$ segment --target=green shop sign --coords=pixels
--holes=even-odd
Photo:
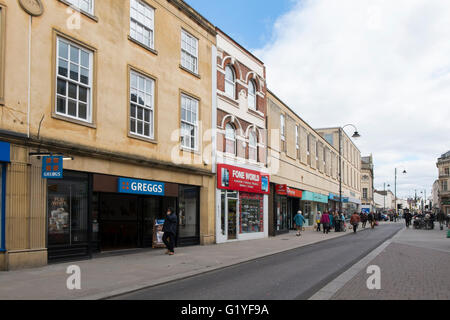
[[[326,195],[318,194],[313,192],[307,191],[303,191],[301,200],[304,201],[310,201],[324,203],[328,203],[328,196]]]

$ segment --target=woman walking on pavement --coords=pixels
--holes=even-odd
[[[316,217],[316,222],[317,226],[316,231],[319,232],[321,231],[321,221],[320,223],[321,217],[321,213],[319,210]]]
[[[302,214],[302,211],[299,210],[294,218],[294,220],[297,230],[297,236],[301,236],[301,231],[303,227],[304,222],[305,224],[305,219]]]
[[[355,211],[350,220],[350,224],[354,227],[353,228],[354,233],[358,232],[357,231],[358,226],[360,221],[360,217]]]
[[[174,255],[175,238],[176,234],[177,226],[177,217],[175,213],[172,208],[168,208],[167,210],[167,214],[163,227],[163,239],[162,239],[167,248],[167,250],[166,254],[173,255]]]
[[[320,221],[323,227],[323,233],[326,234],[324,233],[328,234],[330,227],[330,214],[329,216],[328,212],[324,212],[321,217],[321,219]]]

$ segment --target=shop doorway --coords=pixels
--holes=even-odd
[[[101,193],[99,196],[98,210],[99,214],[99,248],[101,252],[127,249],[151,247],[153,239],[153,225],[156,219],[164,219],[168,208],[170,207],[177,212],[177,198],[171,197],[145,196],[140,196],[117,194],[111,194]]]
[[[228,210],[227,220],[228,222],[228,232],[227,237],[228,235],[228,240],[236,240],[237,238],[237,220],[236,222],[237,216],[237,212],[238,200],[236,199],[228,198],[228,206],[227,204]]]

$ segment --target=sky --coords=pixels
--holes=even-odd
[[[450,0],[315,0],[281,1],[227,0],[226,7],[215,1],[189,0],[190,4],[208,19],[252,52],[266,64],[268,87],[314,128],[334,127],[352,123],[358,128],[361,138],[355,141],[363,156],[372,154],[374,159],[375,188],[382,190],[384,182],[394,187],[395,168],[398,168],[397,191],[400,197],[412,196],[426,190],[428,196],[438,175],[436,164],[438,157],[450,150]],[[346,132],[352,136],[352,128],[347,128]]]

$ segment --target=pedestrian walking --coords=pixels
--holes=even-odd
[[[334,224],[333,214],[334,216],[335,212],[330,212],[328,213],[329,219],[329,229],[332,230],[330,229],[334,227],[334,226],[333,222]]]
[[[319,232],[321,231],[321,224],[320,219],[321,221],[321,215],[322,215],[320,211],[318,211],[316,218],[316,222],[317,226],[316,231]]]
[[[409,229],[409,227],[411,223],[412,218],[412,214],[408,211],[410,210],[407,211],[404,213],[404,217],[407,229],[408,227]]]
[[[350,224],[354,227],[353,228],[354,233],[358,232],[357,231],[358,226],[360,222],[360,216],[356,213],[358,212],[354,212],[354,213],[351,218],[350,220]]]
[[[294,218],[294,222],[297,230],[297,236],[301,236],[301,232],[303,227],[304,222],[305,224],[305,219],[302,214],[302,212],[303,211],[299,210]]]
[[[335,232],[340,232],[340,225],[341,223],[340,214],[336,212],[334,212],[333,217],[334,226]]]
[[[372,229],[374,229],[376,220],[375,219],[375,215],[371,212],[369,212],[368,216],[368,220],[370,224]]]
[[[367,222],[368,218],[367,214],[364,212],[362,212],[360,217],[362,225],[362,228],[365,229],[366,227]]]
[[[323,233],[326,234],[324,233],[328,234],[330,229],[330,214],[329,216],[328,212],[324,212],[321,217],[321,219],[320,221],[323,227]]]
[[[168,208],[167,210],[165,222],[164,222],[162,231],[164,232],[163,237],[163,241],[167,248],[166,254],[173,255],[174,255],[174,251],[175,241],[177,226],[177,218],[176,214],[173,210],[172,208]]]

